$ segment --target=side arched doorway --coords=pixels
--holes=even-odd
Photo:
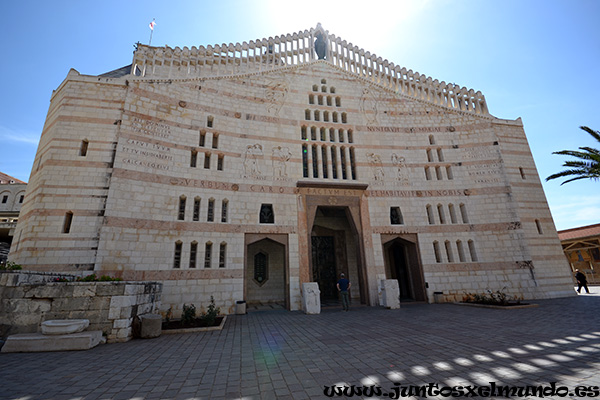
[[[410,238],[394,237],[382,237],[386,275],[386,279],[394,279],[398,280],[401,301],[427,301],[426,289],[417,244],[416,237],[408,237]]]
[[[244,276],[244,297],[249,306],[256,305],[275,305],[289,309],[289,277],[288,264],[287,235],[274,235],[246,234],[246,250]]]

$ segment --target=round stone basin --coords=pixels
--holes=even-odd
[[[89,320],[85,319],[66,319],[64,320],[50,320],[42,322],[41,327],[42,334],[47,335],[61,335],[81,332],[89,326]]]

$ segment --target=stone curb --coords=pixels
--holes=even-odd
[[[163,330],[162,329],[161,334],[170,334],[191,333],[209,331],[211,331],[222,330],[225,323],[227,319],[227,316],[225,315],[222,320],[219,326],[207,327],[189,328],[177,329],[173,329]]]

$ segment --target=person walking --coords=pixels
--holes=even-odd
[[[578,286],[577,292],[580,293],[582,286],[586,291],[589,295],[589,290],[587,286],[587,279],[585,275],[577,269],[575,271],[575,279],[577,280]]]
[[[351,286],[351,284],[348,279],[345,278],[345,274],[341,272],[340,277],[340,278],[337,283],[337,288],[340,293],[342,303],[343,311],[348,311],[349,309],[349,292],[348,292]]]

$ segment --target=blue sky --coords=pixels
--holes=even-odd
[[[550,154],[557,150],[600,145],[578,128],[583,124],[600,131],[600,62],[600,0],[519,0],[485,1],[480,0],[362,1],[233,1],[145,1],[139,2],[93,1],[4,1],[0,8],[4,18],[0,26],[2,94],[0,98],[0,171],[27,182],[52,94],[72,67],[84,74],[95,75],[130,64],[134,42],[148,43],[150,32],[148,25],[154,17],[157,23],[152,40],[154,46],[187,46],[248,41],[308,29],[320,22],[329,32],[396,64],[432,77],[482,91],[494,116],[507,119],[522,118],[541,179],[561,169],[562,162],[569,158]],[[600,222],[600,182],[586,181],[561,185],[559,180],[543,184],[558,230]]]

